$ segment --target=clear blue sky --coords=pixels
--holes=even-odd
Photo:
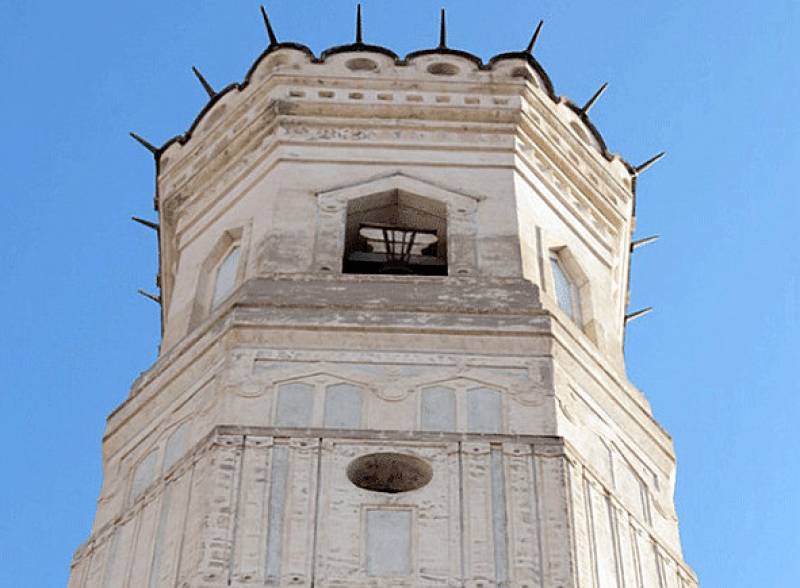
[[[663,148],[670,154],[640,180],[637,235],[662,234],[662,241],[636,253],[632,309],[653,305],[657,312],[629,326],[627,347],[628,375],[649,397],[656,416],[674,436],[679,460],[677,496],[685,554],[706,588],[794,588],[800,581],[800,528],[797,365],[800,358],[797,172],[800,168],[800,142],[796,115],[800,93],[800,5],[794,0],[669,0],[365,1],[366,40],[404,52],[435,45],[439,6],[449,8],[449,44],[483,56],[524,47],[538,18],[547,20],[536,52],[559,92],[581,103],[606,79],[611,87],[591,114],[611,149],[637,164]],[[195,63],[217,87],[239,80],[266,45],[256,1],[139,0],[135,2],[0,0],[0,150],[0,304],[4,311],[0,349],[0,440],[3,450],[0,490],[0,587],[64,587],[71,553],[88,535],[100,483],[100,443],[106,415],[123,399],[132,380],[155,360],[159,334],[157,305],[134,294],[138,286],[152,290],[157,261],[154,235],[128,221],[130,214],[152,217],[153,171],[152,158],[126,135],[132,128],[158,144],[185,130],[206,99],[189,68]],[[274,0],[268,5],[280,38],[308,43],[315,51],[353,40],[354,1]]]

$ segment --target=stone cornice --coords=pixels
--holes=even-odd
[[[360,79],[389,78],[393,80],[421,77],[421,81],[432,82],[468,80],[485,84],[504,78],[526,78],[555,103],[565,103],[574,111],[580,110],[571,103],[556,96],[550,79],[530,52],[514,52],[497,55],[484,64],[480,58],[469,53],[444,47],[414,52],[402,59],[386,48],[355,43],[326,50],[318,59],[305,45],[293,43],[274,43],[256,60],[242,83],[230,85],[214,96],[196,119],[186,134],[176,137],[157,151],[158,158],[173,147],[186,144],[207,116],[212,115],[218,103],[228,99],[232,95],[247,93],[253,83],[280,73],[284,65],[293,64],[297,73],[313,78],[322,78],[331,73],[347,73]],[[608,153],[604,141],[586,114],[581,112],[579,116],[584,133],[590,135],[604,157],[611,162],[618,158]],[[633,174],[633,167],[623,162],[626,168]],[[354,64],[358,62],[371,64],[365,67]]]
[[[205,321],[192,330],[170,350],[166,350],[151,367],[135,381],[126,400],[109,415],[105,441],[138,410],[137,405],[198,364],[198,358],[207,353],[231,333],[243,328],[278,329],[311,329],[403,332],[421,334],[461,333],[466,334],[490,333],[499,336],[528,336],[547,331],[548,313],[541,308],[536,286],[526,280],[510,278],[453,278],[362,275],[277,274],[270,277],[253,278],[244,284]],[[347,283],[371,283],[371,288],[343,291],[340,285]],[[375,294],[382,289],[392,299],[391,303]],[[323,313],[329,320],[311,319],[314,312]],[[366,309],[379,320],[367,320],[362,317]],[[360,299],[352,295],[363,290],[365,298]],[[445,291],[449,291],[451,296],[440,296]],[[503,293],[503,297],[494,296],[494,292]]]
[[[572,136],[574,132],[561,125],[561,129],[553,130],[560,120],[553,110],[557,108],[537,98],[538,113],[548,119],[547,133],[534,131],[531,116],[519,108],[519,86],[508,88],[517,92],[514,96],[472,96],[484,105],[462,106],[416,103],[388,103],[373,96],[372,102],[364,95],[357,100],[331,98],[321,101],[311,101],[289,95],[262,101],[254,107],[256,114],[243,109],[225,116],[225,124],[196,144],[187,162],[195,162],[191,170],[177,162],[162,170],[159,179],[161,199],[169,214],[177,213],[179,207],[169,202],[177,191],[179,203],[197,193],[209,192],[206,178],[214,178],[218,184],[228,175],[223,166],[242,170],[247,164],[238,160],[237,153],[250,153],[256,142],[264,147],[266,139],[273,133],[272,141],[299,141],[313,139],[309,145],[331,138],[360,145],[379,144],[382,148],[417,143],[422,150],[432,143],[424,137],[440,136],[444,132],[452,133],[452,139],[435,141],[456,149],[461,144],[488,147],[485,134],[506,134],[519,124],[524,137],[535,138],[538,146],[569,181],[574,193],[587,194],[600,214],[616,225],[627,212],[629,196],[597,160],[597,154],[579,158],[576,149],[583,156],[592,150]],[[416,134],[412,137],[388,136],[381,140],[379,134],[381,128],[394,131],[406,129]],[[418,91],[405,97],[434,100],[436,96]],[[527,101],[539,91],[529,89],[526,94]],[[576,162],[585,162],[579,174],[575,168]],[[599,177],[607,178],[602,191]],[[361,129],[353,132],[341,133],[344,129]],[[308,135],[309,129],[316,129],[316,135]],[[298,135],[297,130],[304,128],[308,130]],[[470,141],[470,134],[476,134],[475,139]]]

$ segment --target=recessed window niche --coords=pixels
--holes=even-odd
[[[564,262],[557,253],[553,252],[550,259],[556,297],[559,307],[577,324],[581,324],[581,309],[579,288],[573,277],[566,268]]]
[[[348,203],[343,266],[344,273],[360,274],[447,275],[447,204],[397,190],[393,190],[352,200]]]
[[[212,309],[216,308],[235,289],[241,248],[236,244],[230,250],[219,265],[217,269],[213,295],[211,305]]]

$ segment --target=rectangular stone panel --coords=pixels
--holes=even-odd
[[[372,576],[407,576],[411,574],[412,568],[412,535],[413,512],[408,510],[369,509],[366,512],[366,557],[367,575]]]
[[[325,394],[324,426],[334,428],[357,428],[361,425],[362,403],[362,392],[360,387],[349,384],[337,384],[328,387]]]
[[[315,388],[311,385],[300,383],[282,384],[278,389],[278,399],[276,415],[276,425],[286,427],[311,427],[313,417]]]
[[[608,498],[592,482],[588,486],[589,508],[593,533],[594,557],[597,574],[597,583],[599,588],[618,588],[615,543],[612,531]]]
[[[267,530],[269,514],[269,497],[271,466],[272,438],[265,436],[246,436],[245,441],[245,449],[242,462],[242,470],[240,486],[240,500],[237,520],[233,580],[240,582],[264,583],[267,542]]]
[[[533,473],[532,450],[531,445],[521,444],[503,444],[508,484],[507,496],[508,508],[508,520],[509,552],[511,581],[522,586],[541,586],[542,571],[540,527],[539,516],[536,506],[535,481]]]
[[[456,405],[455,392],[452,388],[440,386],[426,388],[422,390],[421,410],[420,419],[420,429],[427,431],[452,431],[456,430]]]
[[[145,504],[143,508],[138,515],[138,521],[135,546],[133,550],[131,563],[130,576],[131,586],[147,586],[149,581],[149,573],[153,550],[153,542],[160,512],[159,501],[154,500]]]
[[[270,489],[266,567],[266,577],[273,582],[279,581],[281,572],[283,536],[283,530],[285,514],[287,487],[289,450],[287,446],[283,445],[274,447],[272,454],[272,459],[270,479]]]
[[[502,402],[500,393],[496,390],[483,387],[480,387],[467,390],[467,427],[469,432],[494,433],[499,433],[502,428],[502,412],[501,410]]]

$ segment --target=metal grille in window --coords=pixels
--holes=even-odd
[[[365,269],[371,267],[376,273],[399,274],[436,274],[446,269],[446,262],[439,257],[437,249],[438,241],[437,231],[374,223],[363,223],[359,225],[358,238],[358,248],[348,254],[347,261],[356,264],[363,265]]]

